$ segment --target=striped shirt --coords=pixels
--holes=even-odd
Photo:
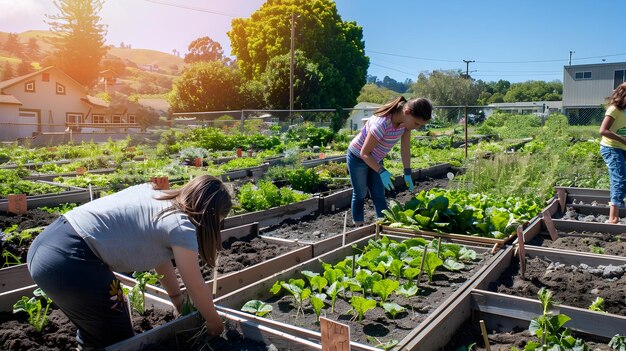
[[[405,127],[394,128],[390,115],[385,116],[372,116],[366,123],[359,134],[353,139],[348,148],[354,155],[359,156],[368,133],[371,133],[372,135],[378,142],[377,146],[372,151],[372,156],[377,163],[378,163],[388,154],[391,149],[401,138],[405,131]]]

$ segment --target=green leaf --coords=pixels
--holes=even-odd
[[[403,307],[396,303],[391,303],[384,302],[382,305],[383,309],[392,316],[392,319],[395,319],[395,316],[399,313],[404,312],[406,309]]]
[[[350,303],[357,314],[359,321],[362,321],[364,314],[368,311],[376,307],[377,304],[375,300],[367,299],[363,297],[359,296],[354,296],[350,299]]]
[[[388,296],[397,289],[400,285],[398,281],[388,279],[384,279],[379,281],[374,282],[373,289],[372,289],[374,293],[380,296],[383,303],[387,300]]]
[[[447,269],[451,271],[459,271],[465,268],[465,265],[462,263],[456,261],[456,260],[449,258],[443,262],[443,266]]]
[[[242,311],[254,314],[260,317],[262,317],[271,312],[273,309],[272,305],[267,304],[262,301],[258,300],[250,300],[244,304],[244,305],[241,309]]]

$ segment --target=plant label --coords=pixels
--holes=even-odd
[[[194,159],[194,166],[197,167],[202,167],[203,163],[203,159],[198,157]]]
[[[169,190],[169,181],[168,177],[151,177],[151,181],[153,184],[153,188],[156,190]]]
[[[544,223],[549,233],[552,240],[554,241],[558,239],[559,237],[558,232],[555,227],[554,223],[552,220],[550,213],[546,210],[545,209],[542,213]]]
[[[326,158],[325,153],[321,152],[319,155],[319,159],[324,159]]]
[[[350,351],[350,335],[349,326],[344,324],[339,323],[333,320],[322,317],[320,317],[321,337],[322,351]]]
[[[79,176],[83,175],[85,174],[87,170],[86,167],[77,167],[75,171],[76,175]]]
[[[8,212],[16,214],[23,214],[27,212],[27,198],[25,194],[21,194],[17,195],[8,195],[7,200],[8,198]]]
[[[242,157],[242,150],[243,149],[239,148],[237,150],[237,157],[240,157],[238,158]]]

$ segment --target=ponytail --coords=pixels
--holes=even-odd
[[[399,109],[401,109],[407,101],[404,97],[400,95],[400,96],[382,106],[377,109],[374,113],[375,116],[385,116],[393,113]]]

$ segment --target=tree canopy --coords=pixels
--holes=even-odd
[[[237,18],[232,21],[232,28],[228,35],[231,41],[232,53],[236,56],[239,69],[246,80],[262,81],[269,75],[274,74],[266,70],[276,70],[276,58],[290,53],[291,31],[291,18],[293,13],[295,20],[295,47],[301,54],[299,66],[311,74],[314,70],[306,70],[310,63],[316,65],[321,81],[311,76],[301,76],[294,74],[295,86],[305,91],[313,91],[306,84],[315,84],[320,90],[320,96],[308,101],[301,99],[301,108],[325,107],[323,108],[353,106],[365,81],[369,60],[365,55],[362,28],[354,22],[343,21],[337,11],[335,3],[330,0],[268,0],[248,19]],[[278,108],[288,108],[288,101],[281,100],[265,102]],[[280,74],[287,75],[289,71],[279,70]]]
[[[222,46],[217,42],[213,40],[207,36],[196,39],[191,42],[188,47],[189,52],[185,55],[184,60],[185,63],[191,63],[203,61],[221,61],[225,59],[223,52]]]
[[[239,91],[241,84],[241,77],[238,70],[228,66],[223,61],[212,61],[210,62],[199,62],[191,64],[183,73],[179,78],[174,81],[173,89],[169,97],[170,106],[173,112],[189,112],[208,111],[231,110],[240,109],[240,95]]]
[[[101,19],[98,14],[102,8],[103,0],[55,0],[54,5],[59,10],[58,14],[46,16],[51,29],[57,36],[51,39],[55,52],[53,58],[53,63],[78,82],[87,87],[92,87],[98,78],[100,62],[108,50],[105,44],[106,26],[100,23]]]

